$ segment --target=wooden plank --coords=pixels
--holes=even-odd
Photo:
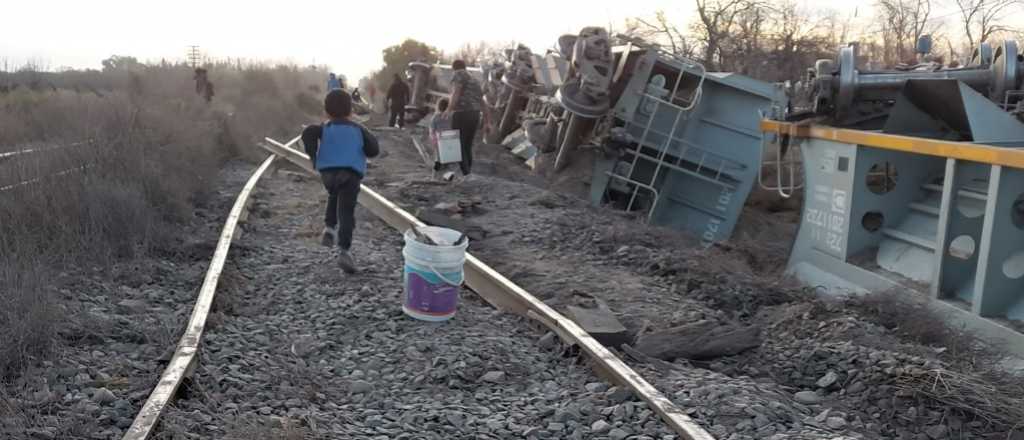
[[[616,384],[630,388],[652,408],[672,430],[685,440],[715,440],[712,436],[653,386],[574,322],[556,311],[472,255],[466,252],[465,276],[466,284],[475,292],[498,309],[536,320],[569,342],[578,345],[600,368]],[[413,227],[426,226],[416,218],[363,184],[358,200],[360,204],[394,228],[403,232]],[[315,173],[306,154],[287,148],[269,138],[263,148],[282,155],[308,172]]]
[[[131,426],[123,437],[124,440],[145,440],[152,434],[160,417],[173,397],[196,359],[208,315],[216,292],[217,285],[233,239],[239,219],[250,195],[262,175],[276,159],[277,155],[270,155],[252,175],[239,194],[226,221],[187,326],[167,367]]]

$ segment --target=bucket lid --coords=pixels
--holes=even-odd
[[[428,246],[457,248],[461,247],[463,248],[468,246],[469,238],[459,231],[452,229],[434,226],[424,226],[422,227],[414,227],[409,229],[405,232],[404,237],[407,242],[414,242],[421,245]],[[423,243],[417,239],[414,229],[424,235],[431,239],[435,243]],[[455,244],[458,240],[465,236],[463,243]]]

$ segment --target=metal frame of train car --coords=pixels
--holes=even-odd
[[[1024,150],[988,145],[814,125],[801,125],[764,119],[760,128],[766,133],[800,144],[804,159],[805,197],[798,235],[789,258],[788,271],[802,282],[831,294],[855,294],[901,289],[928,293],[930,306],[954,326],[963,326],[1018,355],[1024,355],[1024,335],[1018,331],[1024,318]]]

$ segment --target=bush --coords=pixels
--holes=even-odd
[[[213,189],[217,171],[225,159],[254,149],[252,144],[265,136],[290,137],[298,133],[301,124],[315,122],[319,112],[308,103],[316,97],[297,99],[322,80],[323,73],[291,67],[217,66],[209,71],[217,94],[209,104],[196,95],[191,69],[182,65],[135,65],[130,69],[113,66],[103,71],[51,73],[39,72],[0,73],[0,83],[20,85],[0,95],[0,152],[25,146],[59,146],[89,140],[76,146],[0,160],[0,187],[49,175],[38,183],[0,192],[0,342],[0,377],[16,373],[26,361],[46,350],[59,332],[57,307],[44,280],[71,266],[103,266],[121,259],[139,257],[173,243],[181,224],[191,218],[194,205]],[[53,176],[72,168],[75,172]]]

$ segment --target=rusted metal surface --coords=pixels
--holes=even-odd
[[[715,440],[712,436],[652,385],[574,322],[556,311],[472,255],[467,252],[465,268],[466,283],[471,289],[498,309],[533,319],[553,331],[569,343],[577,345],[588,354],[601,371],[616,384],[630,388],[659,414],[663,421],[685,440]],[[415,217],[364,185],[359,193],[359,203],[394,228],[403,232],[415,226],[426,226]],[[307,155],[267,138],[267,144],[260,144],[266,149],[285,158],[310,173],[315,173]]]
[[[239,194],[226,221],[199,294],[197,298],[187,327],[180,339],[174,354],[143,407],[124,436],[123,440],[145,440],[153,433],[160,417],[197,361],[197,355],[209,312],[216,292],[218,282],[241,216],[247,204],[250,194],[261,177],[278,156],[271,155],[257,168]]]

